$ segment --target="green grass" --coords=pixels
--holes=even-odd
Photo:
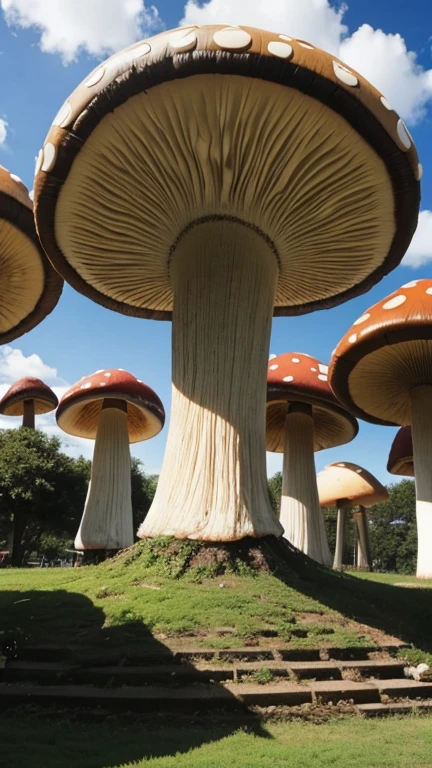
[[[115,722],[101,724],[83,724],[79,722],[47,721],[25,715],[18,717],[4,717],[0,723],[1,763],[10,768],[77,768],[140,768],[258,768],[303,768],[307,766],[318,768],[430,768],[432,751],[432,718],[428,716],[380,720],[349,719],[331,720],[322,724],[295,722],[267,726],[256,733],[241,731],[230,732],[227,727],[200,728],[196,725],[182,729],[169,729],[148,728],[142,724],[121,725]]]

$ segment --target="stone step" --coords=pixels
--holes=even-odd
[[[409,679],[387,679],[389,680],[376,681],[377,688],[378,688],[381,695],[385,695],[391,698],[407,698],[414,699],[418,697],[421,698],[432,698],[432,683],[423,682],[419,682]]]
[[[325,703],[331,702],[336,703],[340,701],[351,701],[356,704],[359,703],[365,703],[380,702],[380,697],[379,690],[374,682],[358,682],[347,680],[336,681],[317,681],[306,684],[313,694],[313,700]]]
[[[384,716],[411,714],[415,712],[425,713],[432,712],[432,700],[428,701],[414,701],[381,703],[369,703],[357,705],[357,710],[366,717],[386,717]]]

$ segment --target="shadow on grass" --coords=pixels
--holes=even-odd
[[[117,702],[104,713],[103,687],[100,700],[94,703],[83,701],[78,709],[71,710],[57,692],[40,710],[33,704],[31,698],[11,709],[0,702],[0,709],[4,710],[0,724],[1,755],[5,765],[24,766],[28,757],[28,743],[22,744],[21,727],[23,715],[31,740],[32,768],[47,768],[77,766],[85,768],[108,768],[152,757],[172,756],[220,739],[238,730],[242,722],[242,712],[236,699],[219,683],[211,683],[212,695],[223,689],[224,695],[223,710],[238,712],[239,717],[214,713],[211,709],[202,715],[196,714],[197,707],[186,700],[178,700],[159,713],[156,700],[142,712],[140,703]],[[84,595],[60,590],[34,591],[0,591],[0,649],[9,660],[56,661],[82,664],[79,677],[74,679],[74,673],[59,673],[54,681],[45,679],[46,685],[91,685],[86,678],[90,667],[121,663],[121,670],[140,665],[165,665],[168,684],[172,681],[170,666],[172,659],[170,649],[156,639],[142,622],[127,622],[119,626],[104,627],[105,612]],[[73,720],[87,721],[88,740],[81,747],[74,741]],[[271,738],[258,722],[252,726],[256,734],[266,738]],[[196,670],[191,662],[182,662],[182,669]],[[0,683],[5,682],[9,661],[4,672],[0,669]],[[46,648],[53,646],[47,660]],[[148,685],[160,687],[149,680]],[[96,711],[99,703],[102,711]]]

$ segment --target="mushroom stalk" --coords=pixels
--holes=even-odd
[[[368,523],[365,506],[360,506],[359,511],[353,514],[357,529],[357,548],[356,552],[357,568],[365,570],[370,570],[371,562]]]
[[[24,400],[23,405],[23,421],[22,426],[33,429],[35,428],[35,407],[33,398],[32,399]]]
[[[336,537],[336,543],[333,564],[333,569],[341,570],[343,565],[343,555],[345,536],[346,520],[347,510],[342,504],[342,502],[338,502],[337,524]]]
[[[75,547],[79,550],[108,549],[122,549],[132,545],[134,540],[131,493],[131,467],[126,407],[124,401],[106,398],[101,413],[95,444],[90,481],[83,516],[75,541]]]
[[[278,272],[277,258],[268,241],[257,231],[239,222],[226,219],[197,224],[180,238],[172,256],[171,277],[174,294],[173,323],[173,381],[171,418],[164,460],[153,505],[139,531],[141,537],[164,535],[208,541],[233,541],[249,536],[281,535],[282,529],[271,508],[267,486],[265,452],[265,425],[266,379],[270,332]]]
[[[416,386],[411,391],[411,420],[416,491],[416,510],[418,541],[417,570],[417,578],[432,578],[432,410],[431,406],[432,398],[432,386],[428,385]]]
[[[331,557],[318,495],[314,457],[314,444],[312,410],[311,406],[298,403],[290,406],[286,419],[283,471],[283,482],[280,515],[280,520],[285,530],[284,536],[295,546],[311,558],[326,565],[331,565]]]

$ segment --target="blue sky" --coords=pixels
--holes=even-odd
[[[201,4],[159,0],[153,7],[140,0],[0,0],[0,163],[19,176],[32,189],[35,158],[52,121],[64,99],[100,60],[150,33],[179,26],[180,22],[193,23],[228,22],[262,27],[307,40],[336,54],[371,80],[407,121],[415,140],[423,167],[421,217],[419,229],[405,265],[398,268],[367,294],[337,308],[297,318],[274,319],[270,351],[276,355],[286,352],[306,352],[327,363],[335,346],[350,325],[365,309],[410,280],[432,276],[432,5],[430,0],[351,0],[346,7],[324,0],[215,0]],[[14,379],[30,374],[39,375],[61,392],[65,386],[98,369],[122,367],[148,383],[159,394],[169,415],[171,363],[171,323],[130,319],[101,308],[66,286],[58,307],[40,326],[0,351],[0,394]],[[361,422],[359,435],[351,444],[316,454],[317,472],[332,461],[354,461],[366,467],[385,483],[392,479],[385,468],[389,448],[396,429],[381,428]],[[155,439],[132,447],[133,453],[142,459],[148,472],[158,472],[162,463],[167,428]],[[91,456],[94,443],[65,437],[70,453]],[[269,475],[281,468],[282,455],[269,454]],[[40,426],[50,432],[56,432],[52,418],[44,418]],[[14,420],[0,419],[0,426],[14,426]]]

